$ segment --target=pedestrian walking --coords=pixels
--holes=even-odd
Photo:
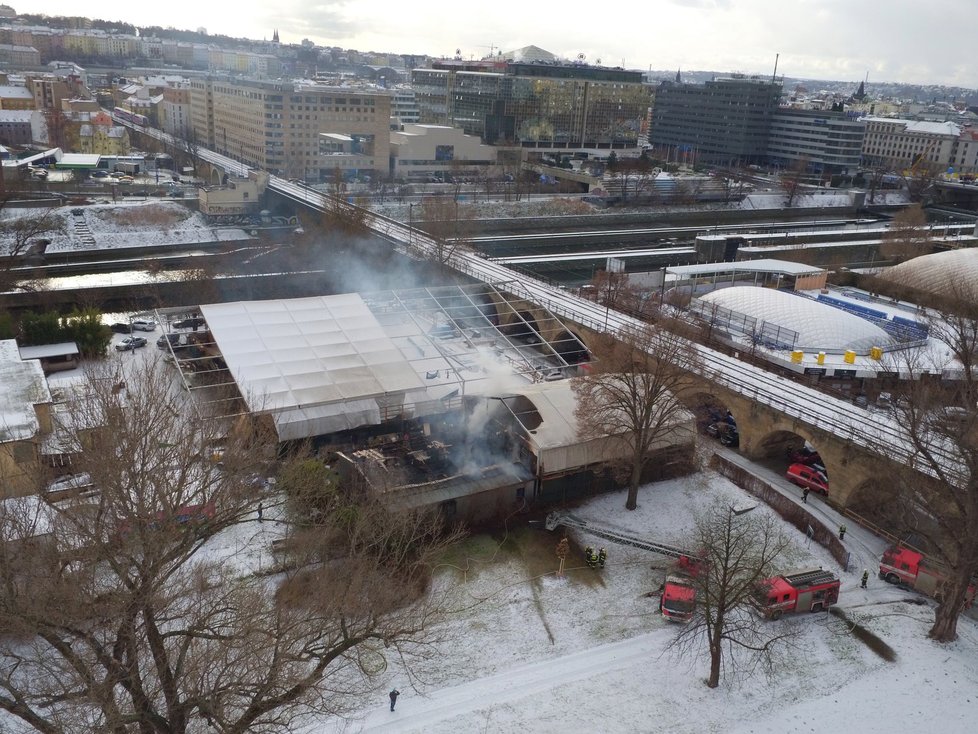
[[[839,539],[843,541],[846,531],[847,533],[847,528],[845,524],[844,523],[839,525]]]
[[[869,576],[869,573],[867,569],[865,569],[862,575],[861,584],[861,588],[866,589]]]
[[[389,695],[390,701],[390,711],[394,712],[397,698],[400,694],[398,690],[395,688],[390,691]]]
[[[259,502],[257,509],[257,518],[260,523],[263,522],[263,503]]]
[[[809,488],[805,487],[802,494],[803,502],[807,504],[807,498],[809,494],[810,490]]]

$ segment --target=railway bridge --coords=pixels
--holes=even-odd
[[[697,352],[703,404],[722,404],[736,417],[740,436],[740,451],[754,460],[783,455],[786,447],[807,440],[820,451],[830,477],[830,502],[839,507],[853,506],[865,495],[877,493],[888,467],[913,467],[922,472],[922,481],[929,472],[917,459],[902,428],[888,415],[874,413],[691,341],[688,348]],[[522,299],[530,317],[537,306],[546,308],[586,340],[588,332],[625,336],[645,326],[637,319],[587,300],[479,256],[473,251],[458,249],[449,256],[446,265],[460,273]],[[277,194],[320,212],[354,213],[372,232],[409,257],[432,259],[444,249],[426,232],[368,210],[362,210],[340,198],[273,176],[268,185]],[[201,150],[201,157],[232,175],[246,176],[247,166],[208,150]],[[947,456],[948,463],[955,463],[954,456]]]

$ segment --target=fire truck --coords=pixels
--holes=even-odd
[[[660,601],[660,611],[664,618],[670,621],[685,623],[692,619],[695,603],[695,590],[692,580],[689,576],[674,574],[668,574],[665,580]]]
[[[929,596],[940,599],[946,581],[947,569],[927,559],[922,553],[899,546],[891,546],[884,553],[879,566],[879,578],[894,584],[904,584]],[[966,593],[965,604],[969,608],[974,602],[976,591],[975,584],[971,583]]]
[[[840,586],[840,580],[830,572],[820,569],[811,569],[766,579],[758,585],[758,602],[760,609],[768,618],[776,620],[786,613],[815,612],[826,610],[838,601]]]
[[[629,534],[618,529],[599,525],[567,513],[554,512],[547,516],[545,526],[550,532],[560,526],[575,528],[618,544],[627,545],[677,559],[675,571],[667,575],[662,591],[659,608],[664,617],[670,621],[687,622],[692,618],[695,601],[695,589],[691,580],[701,571],[703,561],[693,552],[646,538]]]

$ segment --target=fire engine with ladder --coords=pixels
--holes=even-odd
[[[617,529],[596,524],[582,519],[572,514],[553,512],[546,517],[545,527],[550,532],[561,526],[574,528],[621,545],[626,545],[677,559],[677,568],[667,575],[660,600],[660,610],[663,616],[670,621],[687,622],[692,618],[695,601],[695,590],[692,580],[700,565],[697,555],[687,550],[623,532]]]
[[[929,560],[920,552],[899,546],[892,546],[884,552],[879,567],[879,578],[893,584],[902,584],[939,600],[941,599],[943,588],[946,583],[947,569],[941,565]],[[965,608],[973,605],[976,594],[976,587],[973,583],[968,586],[965,598]]]
[[[669,621],[687,622],[692,618],[695,602],[694,578],[701,570],[703,564],[698,553],[626,533],[617,529],[592,523],[568,513],[553,512],[546,517],[545,527],[550,532],[561,526],[575,528],[618,544],[627,545],[677,559],[676,569],[667,575],[660,600],[660,612]],[[770,619],[778,619],[786,613],[813,612],[825,610],[838,601],[840,582],[831,572],[816,569],[803,571],[767,579],[760,585],[758,603],[762,612]]]
[[[770,578],[760,583],[758,587],[758,605],[763,614],[773,620],[780,619],[785,613],[817,612],[826,610],[838,601],[840,586],[840,580],[831,572],[820,569],[812,569]]]

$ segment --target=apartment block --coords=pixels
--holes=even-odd
[[[338,171],[347,178],[364,173],[386,177],[389,167],[390,92],[374,87],[334,86],[309,82],[275,82],[209,77],[189,81],[192,134],[202,145],[235,159],[280,175],[319,181],[330,180]],[[341,156],[329,155],[329,146],[323,147],[322,134],[348,137],[351,141],[348,154]]]
[[[958,145],[961,129],[957,124],[950,122],[935,122],[875,117],[865,117],[866,133],[863,148],[863,164],[871,166],[879,166],[894,170],[905,169],[917,165],[926,165],[938,171],[943,171],[951,165],[952,157]]]

